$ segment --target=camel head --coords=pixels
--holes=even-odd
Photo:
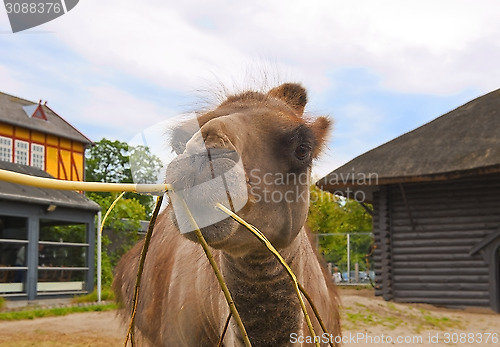
[[[178,155],[168,166],[165,180],[175,188],[169,195],[173,208],[169,210],[177,227],[184,236],[195,241],[194,229],[184,208],[184,200],[210,246],[235,255],[244,255],[261,247],[255,237],[237,223],[215,208],[215,204],[219,202],[231,209],[243,218],[258,227],[278,249],[287,247],[295,238],[305,223],[309,202],[310,171],[313,160],[318,156],[326,139],[331,122],[323,116],[313,120],[307,119],[303,115],[307,100],[306,90],[298,84],[284,84],[265,93],[250,91],[230,96],[213,110],[199,115],[194,120],[185,122],[172,131],[171,145]]]

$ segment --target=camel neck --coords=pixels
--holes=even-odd
[[[301,311],[291,279],[277,259],[267,250],[253,254],[246,257],[232,257],[224,254],[221,267],[234,300],[253,345],[258,346],[290,346],[290,333],[298,332],[301,326]],[[295,252],[295,247],[291,246],[280,252],[290,266],[298,260],[301,252]]]

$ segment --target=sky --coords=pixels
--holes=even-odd
[[[229,91],[272,86],[282,82],[300,82],[308,89],[309,102],[306,110],[309,115],[328,115],[335,123],[325,154],[315,163],[314,174],[320,177],[361,154],[411,130],[475,98],[500,87],[500,0],[421,0],[417,1],[367,0],[340,1],[336,0],[199,1],[138,0],[82,0],[66,14],[40,26],[12,34],[6,10],[0,6],[0,91],[34,101],[43,100],[54,110],[93,141],[103,138],[128,142],[143,130],[158,128],[158,124],[200,107],[206,91],[219,91],[222,85]]]

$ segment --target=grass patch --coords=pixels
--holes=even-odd
[[[394,304],[390,302],[386,302],[386,305],[389,310],[394,311],[400,311]]]
[[[0,312],[5,306],[5,298],[1,297],[0,298]]]
[[[373,288],[370,284],[366,284],[348,285],[340,283],[335,286],[341,290],[354,290],[358,291],[363,290],[373,290]]]
[[[95,288],[94,291],[85,295],[78,296],[74,297],[72,301],[76,303],[79,303],[98,302],[97,291]],[[101,292],[101,300],[108,301],[112,301],[115,299],[114,292],[110,289],[112,288],[103,288]]]
[[[94,312],[107,311],[117,309],[117,305],[113,303],[109,304],[103,305],[80,306],[56,308],[42,309],[22,310],[24,311],[6,312],[0,313],[0,320],[10,321],[17,320],[22,320],[40,318],[45,317],[62,316],[74,313],[87,312]]]
[[[353,305],[343,307],[342,314],[342,319],[344,327],[348,330],[353,329],[358,329],[362,326],[381,326],[392,330],[402,326],[408,327],[418,333],[424,330],[446,330],[452,328],[463,328],[463,324],[460,320],[452,319],[443,315],[434,313],[423,309],[415,309],[410,306],[405,306],[397,305],[391,302],[381,303],[374,305],[355,302]]]
[[[347,321],[349,325],[355,327],[361,325],[369,326],[373,326],[380,325],[388,328],[392,330],[403,324],[404,324],[404,320],[399,316],[386,314],[386,312],[375,310],[364,305],[356,303],[357,308],[352,312],[344,311],[344,325]]]
[[[447,329],[445,328],[461,327],[461,323],[457,320],[451,319],[445,316],[441,317],[434,316],[429,312],[425,310],[421,309],[421,312],[424,320],[427,324],[442,330]]]

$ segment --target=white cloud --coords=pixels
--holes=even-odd
[[[266,14],[266,20],[272,28],[270,33],[280,33],[281,37],[275,37],[275,53],[284,48],[285,55],[301,63],[301,67],[320,75],[329,69],[346,66],[363,66],[371,69],[381,76],[383,86],[405,92],[436,93],[454,93],[472,85],[484,90],[494,89],[500,76],[496,56],[499,50],[496,37],[500,36],[500,24],[496,15],[500,9],[500,3],[487,1],[404,1],[357,1],[351,2],[329,1],[308,3],[301,6],[276,6],[275,11]],[[481,51],[483,58],[481,63],[470,57],[471,50],[478,50],[478,42],[482,42]],[[477,70],[487,65],[493,75],[469,74],[471,70]]]
[[[202,79],[211,78],[212,71],[223,66],[229,71],[243,61],[245,57],[217,37],[208,34],[186,22],[171,6],[146,2],[112,0],[98,3],[81,2],[76,9],[67,15],[66,21],[53,21],[52,30],[67,44],[95,64],[121,70],[134,76],[152,81],[160,86],[176,89],[184,90],[199,86]]]
[[[124,141],[136,127],[146,127],[159,121],[164,114],[172,112],[162,107],[176,105],[160,104],[141,98],[148,92],[132,85],[135,79],[160,92],[172,90],[180,94],[200,88],[207,88],[217,79],[230,87],[249,84],[248,75],[258,81],[259,70],[266,70],[280,79],[302,81],[311,91],[311,100],[327,90],[341,90],[335,71],[347,67],[361,67],[378,78],[376,87],[408,93],[453,94],[466,89],[486,91],[499,87],[500,23],[497,18],[500,8],[500,2],[480,0],[474,2],[466,0],[417,1],[313,0],[306,2],[296,0],[258,1],[251,2],[242,0],[203,2],[188,0],[178,2],[154,0],[143,2],[128,0],[111,0],[102,2],[82,1],[69,13],[39,28],[54,33],[41,36],[18,34],[0,37],[0,41],[11,43],[0,66],[0,80],[5,91],[36,100],[43,98],[71,122],[86,127],[96,123],[95,133],[104,136],[119,136]],[[338,127],[334,133],[337,138],[349,137],[352,149],[335,147],[334,160],[341,163],[353,148],[366,148],[368,141],[362,129],[365,123],[353,119],[348,128]],[[370,109],[363,109],[360,114],[370,114]],[[65,55],[69,50],[74,52],[70,58]],[[381,125],[370,122],[374,128]],[[313,101],[310,106],[317,109]]]
[[[80,2],[74,10],[59,20],[51,22],[51,27],[64,42],[95,63],[118,69],[153,82],[164,87],[187,90],[198,87],[203,80],[214,80],[214,74],[224,82],[238,79],[245,67],[258,57],[278,62],[278,69],[292,72],[314,89],[324,89],[329,83],[327,73],[345,66],[365,66],[382,76],[382,84],[386,87],[408,92],[433,93],[453,93],[472,86],[484,90],[495,88],[500,75],[497,65],[500,24],[496,15],[500,9],[500,2],[456,0],[427,1],[370,1],[362,0],[347,2],[338,0],[253,2],[244,1],[205,3],[190,1],[176,2],[111,0],[104,2]],[[485,67],[490,73],[484,75]],[[479,49],[476,55],[471,52]]]
[[[79,103],[85,105],[74,111],[78,114],[73,116],[80,124],[85,127],[91,126],[101,130],[105,136],[126,141],[142,130],[167,118],[175,114],[175,112],[167,107],[161,108],[156,104],[146,101],[140,99],[131,94],[110,86],[96,86],[88,89],[88,94],[81,99],[87,99],[85,104],[83,100]],[[99,140],[95,138],[92,140]]]

